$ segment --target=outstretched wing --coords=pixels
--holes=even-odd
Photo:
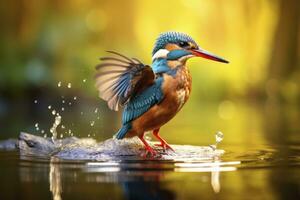
[[[97,73],[95,77],[96,79],[96,86],[99,92],[99,96],[103,99],[108,102],[109,108],[117,111],[120,105],[123,106],[132,98],[137,94],[141,92],[150,86],[154,83],[155,76],[150,66],[145,65],[135,58],[131,59],[121,54],[111,51],[107,51],[115,55],[111,57],[103,57],[99,59],[103,62],[96,66]]]

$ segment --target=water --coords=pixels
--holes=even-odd
[[[54,123],[53,124],[51,128],[50,129],[50,133],[52,133],[52,140],[54,143],[57,138],[57,127],[60,125],[61,121],[61,115],[60,117],[59,113],[54,112],[54,115],[53,113],[52,111],[52,113],[54,116],[56,114]]]
[[[35,137],[21,135],[19,140],[24,141],[20,147],[21,151],[15,149],[16,139],[0,143],[0,156],[1,188],[0,199],[300,199],[300,144],[298,120],[299,113],[297,109],[293,108],[287,112],[280,111],[281,115],[274,115],[275,109],[270,109],[271,115],[262,113],[264,109],[247,106],[247,110],[243,107],[236,106],[239,116],[235,117],[232,113],[232,121],[223,117],[218,121],[215,115],[218,106],[210,108],[209,112],[205,111],[209,106],[205,106],[198,108],[194,106],[186,107],[180,115],[164,127],[160,134],[170,142],[176,153],[159,151],[160,157],[145,159],[139,156],[143,149],[139,140],[119,141],[109,139],[118,127],[113,127],[108,131],[93,129],[101,121],[97,121],[92,128],[89,124],[98,117],[99,110],[95,112],[96,104],[84,110],[78,109],[77,114],[82,119],[86,119],[84,129],[77,129],[67,122],[68,116],[62,115],[61,122],[57,127],[57,137],[53,142],[49,130],[45,128],[46,139],[38,131]],[[108,118],[103,128],[112,126],[112,122],[116,117],[109,118],[101,107],[101,120]],[[58,111],[59,105],[52,104],[51,110],[45,109],[49,114],[51,123],[55,122],[56,115],[50,114],[54,108]],[[46,127],[41,120],[31,119],[28,124],[32,124],[34,132],[36,122],[40,129]],[[69,117],[74,120],[75,112]],[[58,137],[63,133],[63,138]],[[78,138],[79,132],[82,138]]]
[[[16,151],[4,151],[0,152],[2,178],[1,186],[3,189],[1,193],[1,199],[80,199],[84,197],[96,197],[100,199],[194,199],[200,196],[206,199],[218,198],[231,200],[234,195],[238,199],[273,199],[277,196],[291,197],[285,199],[296,199],[299,191],[299,185],[300,147],[291,145],[287,148],[280,146],[273,148],[269,146],[262,146],[258,149],[252,148],[243,152],[238,152],[239,146],[226,147],[226,152],[221,151],[217,154],[212,154],[211,148],[201,149],[200,147],[188,146],[184,151],[184,146],[173,146],[175,151],[183,153],[188,158],[179,155],[166,153],[164,159],[159,158],[145,160],[133,155],[117,157],[108,154],[107,157],[90,159],[75,157],[71,157],[66,152],[52,156],[32,154],[21,154]],[[93,148],[96,143],[93,139],[78,139],[78,147]],[[17,182],[28,189],[21,189],[18,193],[4,188],[13,188]],[[78,150],[73,149],[71,155],[79,156]],[[111,146],[113,141],[108,141],[107,147]],[[102,149],[112,153],[112,149]],[[203,154],[204,149],[209,153]]]

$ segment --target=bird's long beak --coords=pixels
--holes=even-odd
[[[220,57],[209,52],[202,49],[198,49],[194,50],[195,49],[191,50],[192,54],[198,57],[201,57],[212,60],[225,63],[229,63],[230,62]]]

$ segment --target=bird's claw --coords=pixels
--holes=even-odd
[[[163,142],[159,143],[161,144],[155,144],[155,146],[162,147],[164,151],[165,150],[170,150],[174,152],[175,152],[173,148],[168,144]]]
[[[153,158],[157,156],[157,152],[153,149],[150,147],[145,147],[145,153],[142,154],[142,157],[146,159],[147,158]]]

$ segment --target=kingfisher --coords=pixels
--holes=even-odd
[[[192,78],[186,63],[189,58],[196,57],[200,57],[224,63],[229,63],[228,61],[201,48],[189,35],[179,32],[170,31],[161,34],[157,37],[152,53],[152,66],[144,64],[137,58],[130,58],[114,51],[107,51],[110,56],[100,58],[101,63],[96,66],[97,71],[95,77],[96,83],[96,87],[99,92],[99,97],[106,101],[111,110],[118,111],[120,107],[123,107],[122,120],[122,126],[115,135],[115,138],[120,139],[137,136],[142,142],[145,148],[145,156],[149,155],[153,157],[157,155],[156,151],[144,138],[146,132],[151,131],[160,143],[156,145],[166,150],[173,150],[171,146],[160,136],[159,132],[160,128],[174,117],[178,113],[189,98],[191,91]]]

